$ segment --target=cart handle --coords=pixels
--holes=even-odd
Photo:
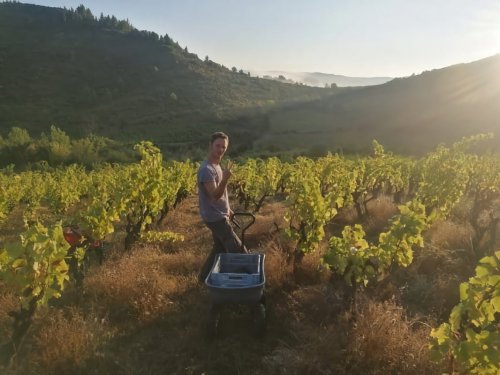
[[[248,212],[234,212],[232,217],[232,221],[237,228],[241,230],[241,240],[242,244],[241,247],[243,251],[245,247],[244,244],[244,236],[245,232],[249,227],[253,225],[255,221],[255,217],[252,213]],[[236,216],[242,216],[251,217],[252,220],[245,226],[242,228],[241,224],[236,220]]]

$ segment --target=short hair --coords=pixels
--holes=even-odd
[[[225,139],[229,141],[229,139],[228,135],[224,133],[219,131],[212,134],[210,140],[210,144],[213,144],[214,141],[218,139]]]

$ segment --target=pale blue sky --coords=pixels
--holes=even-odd
[[[278,70],[301,72],[321,72],[354,76],[404,76],[450,65],[477,60],[500,52],[500,0],[263,0],[34,0],[21,2],[50,6],[74,8],[83,3],[97,16],[101,13],[114,15],[119,19],[128,19],[137,29],[154,31],[162,35],[167,34],[203,59],[207,55],[213,60],[227,66],[257,71]]]

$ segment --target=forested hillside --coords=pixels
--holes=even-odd
[[[405,78],[395,79],[382,85],[353,89],[325,99],[276,111],[270,114],[267,119],[270,129],[256,146],[265,149],[272,147],[283,150],[314,145],[315,150],[341,150],[345,152],[367,151],[372,139],[377,139],[390,149],[406,154],[415,154],[420,155],[433,149],[438,143],[456,141],[465,136],[469,136],[481,132],[490,132],[496,134],[496,139],[483,147],[500,151],[500,54],[473,63],[461,64],[431,71]]]
[[[205,57],[200,58],[175,42],[167,35],[160,36],[153,32],[136,30],[128,21],[121,21],[112,16],[95,16],[83,6],[71,10],[16,3],[0,3],[0,128],[4,134],[13,126],[22,127],[37,136],[54,124],[74,137],[92,133],[122,140],[150,138],[160,145],[183,142],[195,143],[203,137],[203,149],[206,134],[215,129],[230,129],[234,140],[245,139],[244,147],[251,146],[251,140],[267,127],[265,123],[245,119],[277,105],[319,98],[335,91],[276,82],[251,77],[236,67],[225,67]]]

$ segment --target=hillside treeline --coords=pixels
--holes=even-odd
[[[0,136],[0,167],[12,166],[19,170],[34,169],[45,169],[50,166],[65,165],[75,163],[90,167],[96,163],[109,162],[130,162],[134,160],[133,153],[122,144],[101,136],[91,135],[82,138],[72,139],[62,130],[53,125],[47,134],[43,133],[37,138],[31,136],[28,130],[13,126],[5,136]]]

